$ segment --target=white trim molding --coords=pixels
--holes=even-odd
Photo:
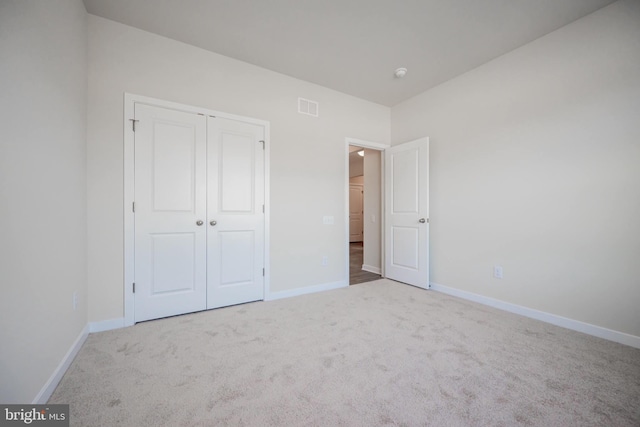
[[[381,268],[364,264],[362,266],[362,270],[370,272],[376,274],[380,274],[381,276]]]
[[[349,285],[348,280],[342,280],[340,281],[332,282],[316,285],[311,286],[292,289],[290,290],[274,292],[267,294],[265,301],[277,300],[280,299],[293,297],[308,294],[343,288],[347,288]]]
[[[94,333],[106,331],[123,328],[126,326],[124,317],[120,317],[122,318],[117,318],[89,323],[89,332]]]
[[[89,325],[86,325],[82,330],[48,380],[33,400],[32,404],[46,404],[73,361],[75,357],[86,340],[89,333]]]
[[[134,183],[135,173],[135,159],[134,134],[129,126],[130,120],[135,118],[135,103],[138,98],[134,95],[124,93],[124,102],[123,131],[124,178],[123,220],[124,226],[123,236],[124,246],[123,254],[124,278],[123,289],[124,295],[124,315],[125,325],[129,326],[135,324],[135,302],[132,288],[135,278],[135,265],[134,261],[135,241],[135,216],[131,207],[135,199],[135,187]]]
[[[640,348],[640,337],[568,318],[533,309],[492,298],[431,282],[430,285],[432,290],[499,309],[505,311],[517,314],[565,328],[626,345],[636,348]]]
[[[85,342],[89,334],[92,333],[105,331],[122,328],[126,325],[124,317],[96,322],[91,322],[86,324],[61,361],[48,380],[34,399],[32,404],[46,404],[81,348]]]
[[[364,148],[368,148],[376,150],[383,151],[391,146],[391,145],[382,143],[367,141],[354,138],[346,137],[345,140],[347,146],[350,145],[358,146]]]
[[[345,136],[345,156],[344,160],[345,174],[344,208],[345,212],[344,223],[345,237],[345,267],[346,275],[345,280],[348,285],[349,279],[349,259],[350,255],[349,236],[349,187],[350,183],[349,172],[349,145],[381,151],[381,209],[380,216],[381,244],[381,261],[384,266],[385,255],[384,248],[385,248],[384,223],[384,206],[385,202],[384,195],[384,170],[385,166],[384,161],[384,151],[391,146],[386,144],[362,140]],[[384,275],[381,267],[376,273]],[[367,271],[375,272],[376,271],[368,270]]]

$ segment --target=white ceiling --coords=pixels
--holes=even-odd
[[[392,106],[544,35],[613,2],[613,0],[83,0],[89,13],[142,29],[377,103]],[[409,68],[406,78],[394,79],[393,71],[399,67]]]

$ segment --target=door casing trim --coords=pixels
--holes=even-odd
[[[390,145],[386,144],[345,137],[345,189],[344,193],[345,203],[345,230],[346,234],[345,245],[345,268],[346,274],[345,281],[349,285],[349,255],[350,251],[349,240],[349,187],[350,183],[349,176],[349,146],[356,146],[375,150],[380,152],[381,159],[381,206],[380,218],[381,246],[381,261],[380,274],[384,278],[385,253],[384,213],[385,199],[385,176],[384,172],[385,168],[385,158],[384,153],[386,149],[390,148]]]

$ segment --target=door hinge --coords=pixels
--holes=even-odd
[[[261,140],[258,142],[261,142],[263,147],[263,150],[265,150],[265,140]]]
[[[136,130],[136,123],[140,120],[133,119],[129,119],[132,123],[132,129],[134,133]]]
[[[134,283],[133,281],[132,286],[133,293],[135,293],[135,281]]]
[[[136,213],[135,212],[135,202],[132,202],[132,212]]]
[[[263,204],[262,208],[262,212],[265,213],[265,205]]]
[[[263,278],[265,275],[265,267],[264,269],[263,267],[262,272]]]

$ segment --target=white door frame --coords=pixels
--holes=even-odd
[[[124,275],[123,280],[124,302],[124,326],[131,326],[135,323],[133,284],[135,276],[134,251],[135,236],[133,206],[135,192],[134,179],[134,133],[132,128],[136,103],[160,107],[175,110],[236,120],[264,126],[265,132],[265,163],[264,167],[265,203],[264,253],[265,273],[264,280],[265,300],[269,299],[270,291],[270,138],[270,122],[262,120],[226,113],[205,108],[191,106],[129,93],[124,93],[124,112],[123,121],[124,143],[124,199],[123,203],[124,221]]]
[[[384,277],[385,255],[384,211],[385,201],[385,176],[384,172],[385,164],[385,158],[384,153],[386,149],[392,147],[388,144],[386,144],[345,137],[345,175],[346,179],[345,186],[345,220],[346,240],[345,247],[346,259],[345,263],[346,269],[346,283],[349,284],[349,256],[350,252],[349,241],[349,175],[349,146],[355,146],[379,151],[381,154],[381,200],[380,224],[381,240],[381,276]]]

